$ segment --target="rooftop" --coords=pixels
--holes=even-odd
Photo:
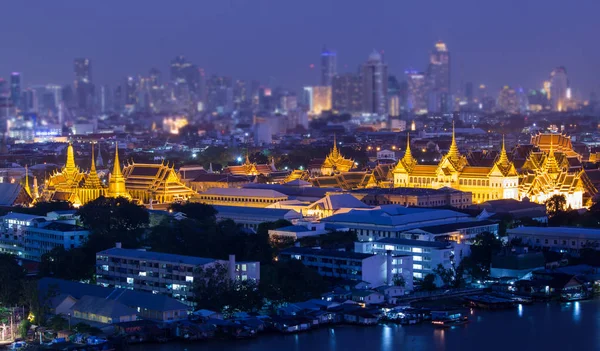
[[[300,214],[293,210],[288,209],[268,208],[245,207],[231,206],[213,205],[213,208],[218,212],[216,213],[224,215],[229,214],[242,214],[258,216],[266,216],[283,217],[291,212],[298,214],[300,218]]]
[[[346,251],[342,251],[323,249],[316,249],[305,247],[292,247],[283,250],[279,253],[290,255],[306,255],[321,256],[339,258],[358,259],[363,260],[371,257],[375,255],[369,254],[352,252]]]
[[[447,243],[434,241],[429,241],[417,240],[397,238],[384,238],[376,241],[373,243],[378,243],[396,245],[415,246],[420,247],[439,248],[441,249],[446,248],[449,246]]]
[[[240,189],[236,188],[211,188],[200,194],[201,195],[212,195],[227,196],[250,197],[277,198],[287,198],[287,195],[274,190],[264,189],[252,189],[244,188]]]
[[[559,236],[566,236],[579,239],[600,240],[600,229],[592,229],[572,227],[517,227],[519,228],[509,229],[507,234],[514,235],[536,235]]]
[[[112,248],[97,253],[97,255],[102,255],[123,257],[151,261],[156,261],[178,263],[197,266],[208,264],[217,261],[214,259],[180,255],[146,251],[132,249]]]
[[[419,228],[421,230],[433,234],[442,234],[449,233],[463,229],[471,228],[475,227],[486,226],[497,224],[498,223],[486,220],[480,221],[463,222],[447,224],[432,226],[430,226]]]
[[[449,210],[418,208],[409,208],[398,205],[387,205],[377,207],[371,210],[352,210],[346,213],[338,214],[322,219],[323,222],[336,223],[349,223],[367,225],[400,226],[407,226],[425,224],[432,221],[446,220],[459,220],[470,216],[466,214]]]

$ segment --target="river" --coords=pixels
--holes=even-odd
[[[358,350],[365,351],[383,350],[422,351],[434,350],[451,351],[482,350],[486,351],[505,350],[513,351],[522,350],[538,350],[583,351],[600,350],[600,299],[586,301],[565,303],[540,303],[528,306],[520,306],[516,309],[501,311],[490,311],[472,310],[469,324],[445,330],[435,328],[429,324],[406,326],[390,324],[369,327],[351,326],[338,326],[310,331],[296,335],[262,334],[255,339],[245,340],[214,340],[202,342],[136,345],[131,347],[130,351],[198,351],[221,350],[260,351],[326,351]]]

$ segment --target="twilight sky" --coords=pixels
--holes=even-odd
[[[555,66],[566,65],[572,88],[587,98],[592,89],[600,93],[600,39],[600,0],[272,0],[118,0],[84,1],[79,0],[19,1],[2,2],[3,17],[0,21],[0,77],[8,77],[11,71],[22,71],[24,85],[48,83],[64,84],[73,80],[73,57],[89,57],[92,61],[94,83],[116,85],[126,74],[144,74],[154,65],[168,78],[167,64],[175,55],[182,54],[211,74],[220,74],[266,82],[272,81],[292,89],[318,82],[319,53],[324,44],[338,51],[339,70],[355,70],[374,48],[384,50],[390,73],[403,77],[403,71],[410,67],[422,70],[426,68],[428,53],[436,40],[446,41],[452,56],[452,84],[455,91],[465,82],[486,83],[493,92],[506,84],[528,88],[538,87]],[[318,65],[314,71],[308,68],[311,63]]]

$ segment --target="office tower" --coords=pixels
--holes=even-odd
[[[504,86],[501,90],[498,96],[496,107],[497,111],[502,111],[508,113],[519,113],[519,100],[516,90],[508,86]]]
[[[39,105],[37,93],[34,89],[29,88],[22,91],[21,96],[22,102],[23,112],[28,113],[39,113]]]
[[[424,113],[427,108],[427,84],[426,77],[424,73],[413,70],[407,70],[405,73],[407,78],[408,90],[407,109],[415,113]]]
[[[0,97],[6,97],[10,95],[9,86],[8,88],[8,83],[5,79],[1,78],[0,79]]]
[[[171,81],[175,87],[175,95],[179,100],[186,101],[193,97],[195,100],[204,101],[205,96],[204,87],[204,70],[200,69],[195,65],[187,61],[184,56],[180,55],[171,61],[170,68]]]
[[[388,108],[390,118],[391,117],[399,117],[400,115],[400,99],[399,95],[392,95],[388,97],[388,101],[389,105]]]
[[[21,105],[21,76],[19,72],[14,72],[11,75],[10,87],[11,86],[10,96],[14,106],[16,107],[20,107]]]
[[[566,68],[561,66],[556,68],[551,72],[550,81],[550,97],[552,102],[552,106],[554,111],[566,111],[567,92],[569,87],[568,76],[567,78]]]
[[[232,79],[231,77],[212,75],[207,82],[207,96],[206,98],[208,111],[212,112],[216,111],[220,113],[225,113],[233,111],[233,98]]]
[[[106,85],[102,85],[99,90],[99,101],[98,99],[99,111],[102,113],[106,113],[112,110],[112,108],[114,105],[112,101],[112,96],[110,88]]]
[[[250,101],[249,96],[249,91],[247,81],[237,79],[233,87],[233,98],[235,107],[239,109],[240,108],[249,105]]]
[[[440,112],[445,113],[451,111],[451,106],[449,106],[452,100],[450,96],[451,89],[450,78],[450,55],[444,42],[439,41],[436,44],[430,55],[430,60],[427,73],[429,88],[430,102],[429,106],[430,112]]]
[[[327,111],[331,110],[332,106],[331,104],[332,100],[332,86],[313,86],[312,89],[312,103],[310,113],[314,115],[320,115],[323,111]]]
[[[333,77],[337,74],[337,53],[334,51],[326,49],[328,48],[323,48],[321,55],[321,86],[331,86]]]
[[[467,82],[465,85],[465,97],[467,104],[471,105],[474,101],[473,88],[473,83],[471,82]]]
[[[363,91],[362,95],[363,103],[363,112],[383,115],[387,113],[387,87],[388,83],[387,66],[383,61],[381,54],[374,50],[369,57],[366,63],[363,64],[361,69],[362,75],[362,87]]]
[[[350,73],[343,74],[334,76],[332,82],[332,109],[336,111],[354,113],[362,111],[362,80],[358,75]]]
[[[123,97],[124,104],[126,107],[130,106],[134,106],[138,103],[137,86],[138,82],[136,80],[134,76],[128,76],[125,80],[123,87],[125,87]]]
[[[75,80],[74,84],[75,90],[75,106],[80,109],[86,110],[92,107],[93,101],[94,89],[92,81],[91,61],[87,58],[78,58],[74,60],[74,66]]]

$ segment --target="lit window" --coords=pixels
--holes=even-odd
[[[423,260],[422,256],[413,256],[413,260],[416,261],[421,261]]]
[[[133,284],[134,282],[134,278],[127,277],[127,284]]]
[[[192,276],[186,276],[186,282],[192,282],[193,284],[194,278],[193,276]]]
[[[412,252],[417,253],[421,253],[423,252],[422,248],[412,248]]]
[[[414,264],[413,267],[414,270],[422,270],[422,265],[418,264]]]

